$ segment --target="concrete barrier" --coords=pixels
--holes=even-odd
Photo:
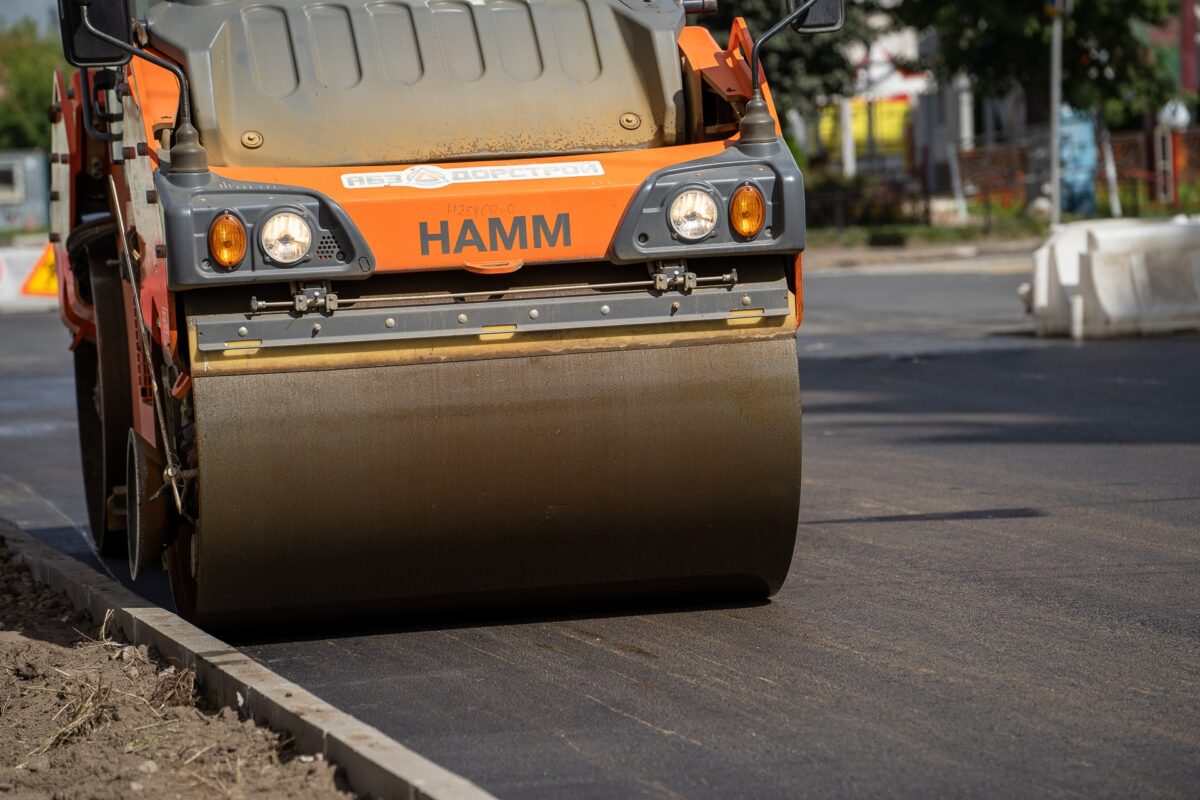
[[[48,244],[34,247],[0,247],[0,312],[41,311],[57,308],[57,280],[55,272],[53,248]]]
[[[1200,222],[1181,217],[1165,221],[1109,220],[1075,223],[1059,227],[1034,256],[1034,274],[1030,307],[1039,336],[1070,336],[1081,339],[1162,334],[1200,329]]]
[[[1079,292],[1081,259],[1087,251],[1088,237],[1091,231],[1101,226],[1124,227],[1137,222],[1129,220],[1105,220],[1070,223],[1059,226],[1034,254],[1034,271],[1030,309],[1034,317],[1038,336],[1064,336],[1072,334],[1072,300]]]
[[[1072,315],[1072,336],[1077,339],[1159,334],[1200,330],[1200,222],[1180,220],[1171,223],[1123,228],[1100,228],[1089,232],[1087,253],[1081,258],[1081,282]]]

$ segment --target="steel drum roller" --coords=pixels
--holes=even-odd
[[[797,525],[801,465],[799,393],[795,339],[791,336],[755,341],[418,364],[245,374],[198,375],[194,386],[199,463],[199,527],[195,550],[195,617],[200,623],[221,626],[359,612],[388,613],[520,602],[727,592],[764,597],[780,588],[790,565]]]

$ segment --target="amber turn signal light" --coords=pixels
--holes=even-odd
[[[758,235],[762,229],[765,222],[765,200],[760,190],[752,184],[745,184],[735,191],[730,202],[730,221],[732,229],[742,238],[751,239]]]
[[[216,264],[225,269],[232,269],[239,265],[245,256],[247,245],[247,235],[243,224],[233,213],[225,212],[217,217],[210,226],[208,238],[209,252]]]

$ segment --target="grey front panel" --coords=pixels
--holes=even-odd
[[[206,0],[181,0],[153,5],[147,13],[152,44],[184,62],[191,80],[195,122],[213,165],[339,165],[396,163],[649,147],[676,143],[682,121],[682,82],[676,40],[683,23],[682,8],[669,0],[355,0],[337,3],[278,0],[264,5]],[[263,135],[261,147],[247,148],[240,139],[249,130]]]

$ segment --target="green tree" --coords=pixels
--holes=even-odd
[[[53,70],[68,66],[62,56],[59,38],[54,35],[41,35],[33,20],[24,20],[10,28],[0,27],[0,149],[36,148],[46,150],[50,147],[49,123],[46,110],[51,100]]]
[[[1051,23],[1044,0],[973,0],[959,3],[946,0],[901,0],[893,12],[898,22],[938,34],[938,51],[923,64],[943,79],[960,73],[968,76],[981,97],[1001,97],[1017,87],[1024,88],[1031,120],[1040,121],[1048,117]],[[1178,0],[1075,0],[1072,13],[1064,19],[1064,101],[1076,108],[1101,111],[1110,125],[1118,127],[1137,120],[1143,112],[1157,109],[1175,93],[1171,76],[1154,58],[1145,37],[1145,28],[1164,23],[1178,8]]]
[[[819,96],[849,95],[854,91],[855,67],[846,58],[845,45],[851,41],[868,42],[874,37],[866,19],[875,5],[869,0],[851,0],[847,4],[846,25],[840,32],[826,34],[798,34],[788,29],[782,31],[763,47],[763,67],[776,102],[783,108],[794,108],[806,113],[814,109]],[[784,3],[779,0],[721,0],[716,14],[701,17],[700,21],[711,30],[719,42],[725,43],[734,18],[739,16],[744,17],[752,37],[756,40],[787,13]]]

